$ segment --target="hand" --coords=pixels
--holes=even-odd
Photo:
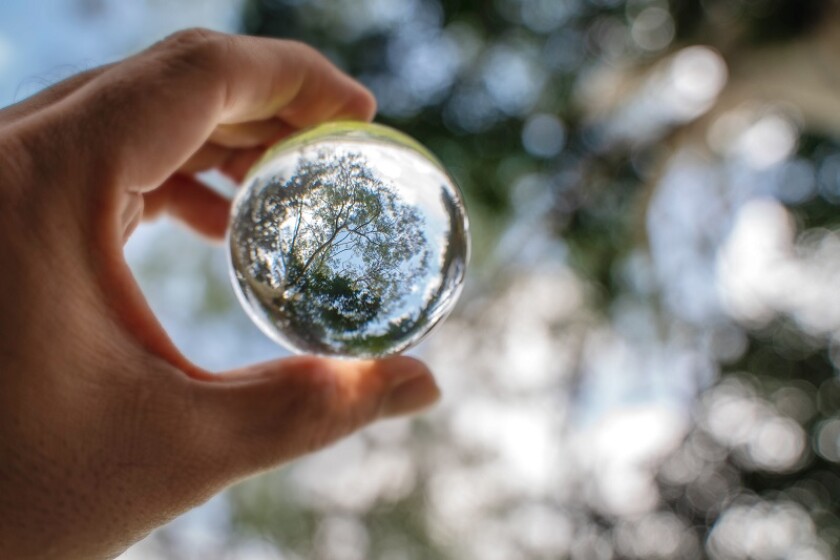
[[[178,353],[151,313],[123,259],[122,245],[140,220],[166,211],[209,237],[224,235],[230,202],[204,188],[192,174],[215,167],[238,181],[267,145],[299,128],[338,118],[371,119],[376,105],[368,92],[311,49],[297,43],[193,30],[182,32],[125,61],[78,75],[0,113],[0,454],[0,558],[112,558],[149,531],[243,477],[322,447],[380,417],[412,412],[433,403],[440,395],[429,372],[420,362],[404,357],[358,363],[301,356],[211,376]]]

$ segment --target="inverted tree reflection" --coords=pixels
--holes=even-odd
[[[375,351],[376,344],[384,335],[391,336],[401,323],[390,324],[389,318],[407,295],[412,284],[405,279],[424,274],[430,259],[422,217],[418,210],[401,200],[393,187],[377,176],[365,158],[360,153],[319,151],[303,152],[289,178],[278,176],[260,180],[253,188],[263,193],[248,200],[253,229],[239,235],[251,250],[262,248],[272,258],[254,259],[251,287],[264,300],[271,302],[272,320],[289,327],[283,332],[300,338],[293,343],[311,351],[326,353],[346,351],[349,344],[358,350]],[[400,321],[414,324],[416,317],[403,317]]]

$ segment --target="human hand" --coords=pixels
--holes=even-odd
[[[297,43],[192,30],[178,34],[125,61],[76,76],[0,113],[0,483],[0,558],[112,558],[149,531],[243,477],[320,448],[380,417],[404,414],[430,405],[440,395],[429,372],[419,361],[404,357],[358,362],[299,357],[212,375],[187,361],[172,344],[149,309],[123,259],[122,245],[140,220],[167,211],[207,236],[223,237],[230,203],[202,186],[193,173],[215,167],[238,181],[269,144],[296,129],[339,118],[371,119],[375,103],[370,94],[312,50]]]

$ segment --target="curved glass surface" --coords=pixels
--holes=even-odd
[[[469,249],[468,223],[460,190],[435,157],[413,139],[385,126],[352,122],[326,124],[299,134],[274,146],[250,172],[234,202],[229,238],[233,283],[243,305],[257,325],[273,339],[297,352],[346,357],[379,357],[403,351],[418,342],[452,309],[462,286]]]

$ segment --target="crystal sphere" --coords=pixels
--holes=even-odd
[[[406,135],[385,126],[350,122],[324,124],[292,137],[271,148],[250,171],[234,201],[228,240],[233,283],[241,303],[255,323],[271,338],[296,352],[355,358],[379,357],[400,352],[420,341],[452,308],[462,287],[469,249],[468,223],[460,190],[438,160],[426,149]]]

